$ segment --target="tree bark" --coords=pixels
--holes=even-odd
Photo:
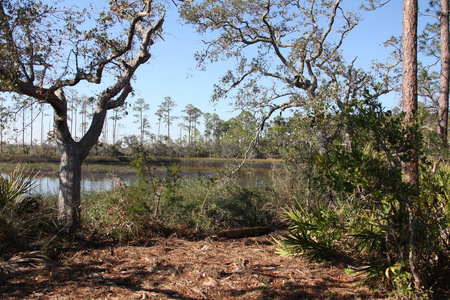
[[[405,181],[417,187],[419,183],[418,161],[417,148],[417,126],[415,120],[415,116],[418,106],[417,69],[417,33],[418,11],[418,0],[404,0],[403,15],[403,100],[403,111],[405,112],[404,125],[408,133],[408,138],[411,142],[413,148],[409,151],[407,160],[403,164],[403,173],[405,177]]]
[[[411,147],[408,151],[407,157],[402,164],[402,169],[405,181],[416,189],[419,188],[418,149],[419,140],[418,137],[418,128],[416,120],[416,113],[418,106],[417,67],[417,54],[418,8],[418,0],[404,0],[403,5],[403,34],[402,38],[403,64],[403,110],[405,113],[403,123],[407,133],[406,139],[410,141]],[[405,196],[405,200],[408,206],[409,220],[408,218],[409,240],[409,262],[410,270],[414,280],[415,290],[421,290],[421,281],[417,267],[417,252],[415,228],[416,228],[415,213],[416,207],[414,194],[408,192]]]
[[[80,226],[81,186],[81,167],[82,161],[79,154],[76,143],[72,143],[69,145],[60,145],[60,149],[61,157],[60,162],[59,183],[58,206],[58,222],[64,229],[63,231],[68,233],[76,231]]]
[[[440,29],[441,63],[440,86],[438,121],[438,132],[441,139],[442,146],[446,148],[448,147],[448,139],[447,135],[448,123],[449,90],[450,60],[449,33],[449,0],[441,0],[440,15]]]

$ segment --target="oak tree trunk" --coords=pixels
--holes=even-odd
[[[59,183],[58,206],[58,220],[60,225],[64,227],[64,231],[69,232],[75,232],[80,227],[81,213],[80,207],[81,205],[81,166],[82,162],[78,148],[75,142],[68,145],[61,145],[60,148],[61,156],[60,160]]]
[[[61,155],[59,177],[58,210],[58,222],[65,232],[72,233],[79,229],[81,222],[81,211],[80,207],[81,203],[81,187],[82,163],[98,140],[101,133],[106,116],[106,107],[97,107],[92,119],[91,126],[84,136],[77,142],[72,138],[67,121],[67,109],[64,109],[67,105],[67,102],[64,93],[61,88],[56,94],[60,99],[63,104],[63,108],[55,111],[54,120],[54,129],[56,141]]]

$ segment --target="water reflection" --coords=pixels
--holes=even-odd
[[[132,175],[127,175],[119,177],[117,176],[103,176],[97,176],[83,177],[81,183],[81,192],[104,191],[109,190],[118,184],[122,179],[125,184],[131,184],[136,178]],[[259,169],[245,169],[245,168],[240,171],[240,177],[239,182],[245,185],[252,184],[259,181],[265,181],[269,180],[271,170],[263,168]],[[59,181],[58,177],[52,176],[43,176],[37,180],[36,187],[32,193],[44,195],[53,194],[58,194]],[[199,176],[208,178],[216,174],[212,168],[187,167],[182,169],[182,174],[185,179],[195,178]],[[166,176],[166,171],[159,171],[154,173],[157,176]]]
[[[86,178],[82,178],[81,183],[81,189],[82,193],[85,192],[98,191],[105,190],[109,190],[113,187],[121,180],[117,177],[102,177],[104,176],[95,178],[93,177]],[[59,181],[58,177],[50,176],[43,176],[37,180],[37,184],[32,193],[44,195],[53,194],[58,194]],[[130,178],[126,178],[128,182],[131,182],[132,178],[131,176]]]

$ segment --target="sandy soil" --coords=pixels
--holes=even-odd
[[[370,291],[365,287],[356,287],[358,278],[344,274],[343,267],[327,263],[307,263],[300,258],[288,258],[277,255],[269,234],[264,236],[232,239],[218,238],[209,238],[193,241],[172,237],[155,239],[147,242],[149,246],[110,246],[66,252],[53,260],[38,253],[22,253],[5,261],[0,261],[0,299],[7,299],[384,299],[384,295]]]

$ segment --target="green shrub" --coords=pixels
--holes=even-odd
[[[106,191],[95,192],[84,195],[83,199],[84,203],[83,220],[87,227],[101,234],[112,236],[120,240],[129,240],[135,238],[139,235],[140,225],[141,220],[150,214],[150,209],[145,201],[141,198],[133,197],[127,185],[120,185],[112,190]]]
[[[277,240],[278,248],[278,253],[285,256],[296,254],[304,254],[310,260],[316,261],[325,260],[331,260],[336,254],[337,249],[336,242],[344,238],[345,231],[340,222],[339,216],[336,210],[322,202],[320,202],[315,205],[305,207],[298,203],[295,207],[284,211],[286,218],[290,221],[289,234],[282,240]]]
[[[13,206],[18,205],[20,201],[22,201],[24,195],[31,191],[35,185],[35,180],[38,175],[31,176],[25,173],[24,169],[18,165],[17,165],[13,171],[11,172],[9,176],[5,177],[0,176],[0,209],[3,209],[9,206]]]
[[[201,177],[186,179],[182,178],[178,166],[174,165],[168,167],[167,175],[163,177],[158,177],[146,171],[147,176],[141,178],[129,186],[123,185],[112,190],[84,195],[84,203],[83,218],[86,225],[99,233],[111,235],[121,240],[127,240],[149,235],[183,230],[194,231],[207,231],[221,228],[242,227],[261,225],[266,225],[274,219],[275,214],[273,210],[271,197],[272,193],[271,187],[262,185],[247,187],[234,182],[221,184],[210,179]],[[151,233],[155,229],[153,224],[157,224],[157,233]],[[161,224],[167,229],[161,230]]]
[[[211,196],[207,204],[206,215],[210,223],[209,228],[221,227],[225,228],[230,227],[248,227],[262,225],[266,225],[270,223],[273,217],[270,212],[271,199],[269,199],[271,192],[270,186],[242,186],[232,183],[217,188]]]
[[[44,249],[49,246],[57,231],[55,203],[38,196],[34,196],[30,194],[36,183],[35,179],[39,175],[30,175],[32,172],[27,172],[18,165],[8,176],[4,177],[0,176],[0,254],[11,253],[28,250]]]
[[[317,155],[316,161],[318,190],[326,192],[330,201],[324,206],[324,197],[318,196],[307,204],[302,198],[300,205],[286,210],[286,216],[291,225],[289,229],[289,235],[278,241],[280,253],[295,255],[302,253],[313,259],[334,259],[336,254],[344,252],[365,266],[365,282],[371,284],[386,283],[406,296],[422,292],[413,289],[413,280],[410,265],[410,257],[413,246],[416,267],[424,285],[428,287],[437,284],[437,273],[448,273],[449,249],[449,200],[450,168],[448,164],[433,165],[422,159],[420,187],[419,191],[403,182],[401,164],[410,146],[405,139],[406,131],[401,125],[402,115],[395,115],[391,112],[385,112],[377,102],[370,100],[357,102],[347,107],[346,111],[337,114],[333,117],[344,121],[345,134],[341,135],[326,155]],[[415,233],[415,240],[410,235],[412,226]]]

